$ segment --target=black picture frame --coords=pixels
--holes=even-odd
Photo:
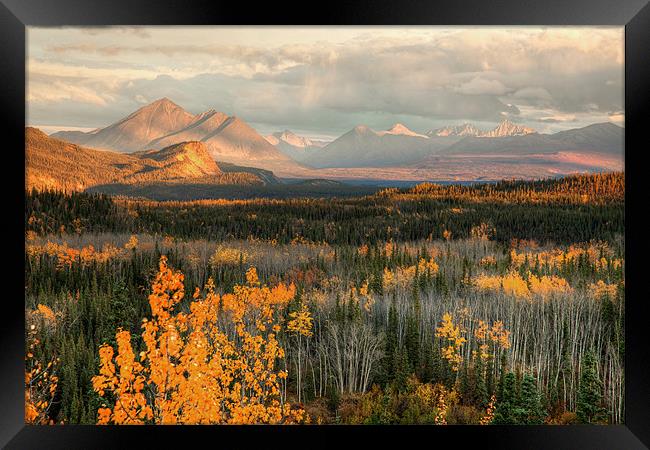
[[[19,238],[24,230],[24,154],[25,98],[25,26],[178,25],[202,24],[257,25],[614,25],[625,26],[625,132],[626,224],[626,297],[632,300],[626,302],[625,425],[599,426],[543,426],[375,427],[329,426],[278,427],[270,426],[222,427],[102,427],[73,425],[55,426],[25,426],[24,421],[24,306],[19,299],[25,294],[20,285],[22,266],[10,263],[3,279],[16,295],[5,295],[0,324],[1,343],[0,360],[0,444],[10,448],[101,448],[128,447],[138,441],[147,442],[147,447],[191,445],[199,439],[223,446],[226,438],[240,449],[255,440],[310,446],[314,443],[337,446],[353,437],[413,446],[419,441],[428,446],[464,444],[471,440],[485,448],[620,449],[642,449],[650,445],[650,352],[647,344],[644,308],[647,296],[643,284],[643,242],[646,224],[632,218],[636,211],[644,208],[648,198],[644,189],[644,165],[640,159],[648,152],[647,144],[637,147],[632,143],[641,142],[644,124],[650,117],[648,105],[650,70],[647,62],[650,31],[650,6],[646,0],[540,0],[456,0],[444,3],[413,0],[387,1],[357,1],[338,4],[327,2],[282,5],[274,2],[255,4],[246,2],[154,0],[3,0],[0,6],[2,103],[5,144],[3,155],[5,180],[5,205],[16,209],[2,219],[13,228],[4,236],[17,258],[24,257],[24,241]]]

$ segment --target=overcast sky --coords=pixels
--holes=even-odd
[[[496,27],[204,27],[28,28],[27,99],[27,123],[51,132],[56,129],[104,127],[149,102],[165,96],[194,114],[211,108],[242,118],[264,134],[288,128],[311,137],[336,137],[361,123],[381,131],[400,121],[415,131],[422,132],[449,124],[471,122],[487,130],[505,117],[546,133],[609,120],[623,126],[624,34],[622,27],[516,27],[510,28]]]

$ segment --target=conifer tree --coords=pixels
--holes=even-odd
[[[493,357],[489,357],[486,364],[486,375],[485,380],[486,386],[486,390],[488,397],[495,393],[495,387],[494,366],[494,362]]]
[[[424,343],[422,350],[421,361],[421,370],[418,375],[421,380],[426,383],[430,382],[434,380],[434,357],[433,346],[430,337],[426,337]]]
[[[486,377],[485,377],[483,361],[480,355],[475,356],[475,363],[473,371],[474,375],[474,399],[476,404],[483,408],[487,407],[488,399],[488,392],[486,384]]]
[[[517,411],[517,423],[530,425],[535,424],[543,424],[546,413],[543,408],[535,379],[530,374],[524,374],[522,380],[521,385],[521,389],[518,400]]]
[[[393,296],[388,316],[388,322],[384,347],[384,357],[382,363],[383,380],[385,384],[390,383],[395,377],[395,355],[398,349],[398,322],[395,296]]]
[[[420,363],[419,328],[415,316],[408,316],[405,337],[405,349],[409,362],[412,373],[418,371]]]
[[[576,414],[578,419],[581,423],[602,423],[605,419],[605,412],[602,406],[602,385],[597,372],[596,361],[593,352],[588,352],[583,359],[581,370]]]
[[[393,385],[397,391],[403,391],[406,387],[408,378],[410,373],[409,368],[410,365],[407,354],[403,348],[396,348],[394,352],[393,359]]]
[[[502,393],[501,397],[498,401],[493,421],[494,424],[512,424],[516,423],[516,418],[515,413],[517,400],[516,391],[516,381],[515,374],[509,371],[504,377]]]
[[[507,366],[507,361],[505,353],[501,355],[501,361],[499,374],[499,378],[497,388],[497,398],[499,402],[503,399],[505,379]]]

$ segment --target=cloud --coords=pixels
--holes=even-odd
[[[546,89],[539,87],[524,87],[514,92],[513,97],[519,99],[531,99],[542,100],[547,101],[552,100],[552,96]]]
[[[212,107],[268,128],[299,127],[325,133],[344,131],[361,122],[378,129],[397,121],[432,129],[442,122],[472,121],[489,124],[507,116],[531,123],[580,123],[591,118],[607,119],[609,112],[623,110],[623,28],[450,28],[426,27],[347,30],[311,28],[215,28],[125,27],[82,29],[47,29],[30,31],[28,73],[30,113],[39,118],[56,117],[63,112],[77,111],[67,119],[77,126],[100,126],[127,114],[145,102],[166,96],[195,113]]]
[[[624,112],[625,111],[615,111],[617,112],[612,112],[608,113],[608,116],[609,120],[615,123],[624,124],[625,119]]]
[[[575,115],[567,115],[557,114],[557,115],[542,117],[539,118],[538,121],[546,123],[557,123],[576,122],[577,120]]]
[[[474,95],[492,95],[496,96],[505,94],[508,90],[499,80],[489,80],[477,77],[468,82],[464,83],[459,86],[454,88],[454,91],[461,94]]]
[[[111,99],[97,94],[94,89],[82,86],[70,84],[58,81],[46,84],[40,83],[33,83],[28,87],[27,94],[27,103],[57,103],[62,101],[83,103],[85,104],[102,107],[107,105],[107,100]]]

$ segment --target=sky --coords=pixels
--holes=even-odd
[[[148,103],[166,96],[193,114],[212,109],[242,118],[263,134],[287,129],[312,138],[334,138],[361,124],[380,131],[400,122],[417,132],[468,122],[488,130],[505,118],[546,133],[608,121],[623,126],[624,29],[620,27],[235,27],[176,27],[27,28],[27,124],[51,132],[63,129],[92,129],[109,125]]]

